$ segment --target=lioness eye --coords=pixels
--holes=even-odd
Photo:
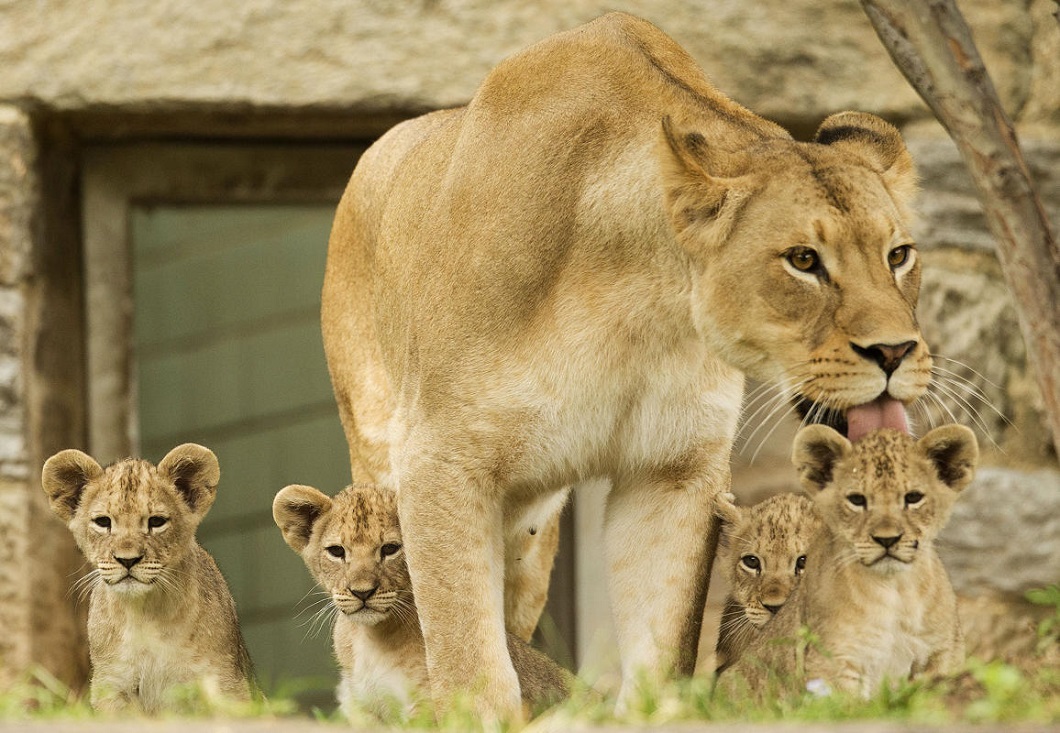
[[[167,523],[168,519],[164,516],[149,516],[148,523],[149,528],[157,528],[161,527]]]
[[[804,272],[811,272],[819,268],[819,258],[817,253],[813,250],[808,248],[801,247],[790,250],[786,253],[786,259],[795,269]]]
[[[800,574],[805,568],[807,557],[804,555],[798,557],[795,564],[795,570],[796,574]]]
[[[401,545],[397,543],[388,543],[383,545],[380,549],[380,553],[383,558],[396,554],[401,548]]]
[[[758,570],[761,566],[759,558],[753,555],[744,555],[741,559],[742,564],[749,569],[754,570]]]
[[[893,269],[900,267],[908,261],[910,255],[911,247],[908,245],[902,245],[891,250],[888,255],[888,264]]]
[[[336,558],[343,558],[345,554],[344,547],[337,545],[334,545],[326,547],[326,551],[332,556]]]
[[[848,502],[852,505],[858,507],[865,507],[867,503],[866,497],[864,495],[856,493],[852,493],[846,497]]]
[[[95,517],[92,521],[98,526],[102,528],[109,529],[111,526],[111,521],[110,517],[106,516]]]
[[[923,500],[924,496],[921,492],[910,492],[905,495],[904,500],[906,505],[914,505],[918,503]]]

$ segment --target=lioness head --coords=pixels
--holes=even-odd
[[[920,263],[908,223],[908,206],[917,186],[912,161],[895,127],[872,115],[844,111],[824,120],[811,143],[779,137],[760,137],[748,146],[734,149],[694,129],[679,130],[672,121],[664,121],[663,171],[670,219],[677,238],[692,263],[697,326],[709,345],[732,365],[759,380],[781,384],[810,422],[830,424],[855,439],[879,427],[906,429],[904,407],[922,395],[930,381],[931,359],[914,315],[920,281]]]
[[[367,625],[375,625],[392,616],[408,620],[414,608],[410,580],[403,551],[394,492],[380,487],[354,484],[332,498],[311,487],[293,484],[281,490],[273,501],[273,517],[288,545],[300,554],[316,582],[331,595],[333,605],[349,619]]]
[[[200,445],[186,444],[173,448],[156,467],[146,460],[126,459],[104,469],[91,457],[78,450],[65,450],[49,458],[43,466],[42,483],[52,509],[69,527],[80,549],[92,565],[105,587],[119,593],[138,594],[173,584],[179,563],[194,544],[195,530],[215,499],[220,472],[216,455]]]
[[[948,425],[933,430],[918,441],[899,431],[881,429],[854,444],[826,426],[817,425],[804,428],[796,436],[792,457],[805,489],[812,495],[821,516],[833,534],[849,544],[858,562],[884,573],[897,571],[916,561],[922,549],[928,547],[945,524],[957,495],[973,478],[978,458],[978,446],[973,432],[964,426]]]
[[[725,530],[729,547],[727,570],[733,599],[740,605],[747,620],[756,627],[761,627],[784,605],[798,583],[808,561],[807,552],[820,523],[811,500],[801,495],[784,492],[750,507],[738,509],[738,518]]]

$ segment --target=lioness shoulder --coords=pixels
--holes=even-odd
[[[410,716],[429,692],[425,648],[403,548],[394,491],[374,485],[355,483],[331,498],[310,486],[290,485],[275,495],[273,516],[286,541],[303,559],[315,581],[330,595],[335,617],[333,632],[334,651],[342,672],[336,695],[343,713],[352,719],[359,710],[366,710],[385,720]],[[570,676],[553,661],[509,632],[506,639],[520,681],[524,704],[533,709],[559,700],[568,694]]]
[[[729,581],[730,591],[724,606],[716,652],[716,666],[719,671],[732,664],[770,619],[780,610],[796,587],[807,565],[809,549],[820,524],[813,502],[805,496],[793,493],[784,493],[769,498],[750,507],[739,507],[728,520],[725,532],[727,549],[724,570]]]
[[[67,524],[82,552],[94,568],[84,581],[91,589],[88,628],[91,665],[91,702],[94,709],[112,711],[135,708],[151,714],[171,707],[182,688],[196,688],[210,698],[247,699],[250,693],[251,665],[238,625],[235,606],[226,583],[213,558],[197,543],[194,532],[214,501],[220,473],[218,462],[212,451],[192,443],[174,448],[156,467],[146,460],[126,459],[104,469],[88,455],[78,450],[65,450],[49,458],[43,468],[42,483],[53,511]]]
[[[946,522],[958,493],[972,480],[978,457],[977,442],[971,430],[957,424],[936,428],[917,441],[906,433],[888,429],[877,430],[854,444],[830,428],[818,425],[805,428],[797,435],[792,456],[804,487],[812,496],[824,524],[810,550],[815,565],[761,636],[720,679],[730,692],[741,687],[760,693],[779,683],[783,688],[819,678],[830,688],[869,697],[885,681],[950,671],[962,661],[964,653],[954,591],[932,542]],[[795,640],[805,628],[812,636],[803,638],[804,649]]]

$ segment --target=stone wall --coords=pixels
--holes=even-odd
[[[901,126],[924,179],[917,236],[926,264],[919,320],[942,366],[971,387],[942,382],[938,396],[946,405],[922,420],[949,420],[949,412],[978,429],[988,467],[961,503],[943,543],[958,586],[968,599],[969,625],[985,629],[1030,586],[1060,581],[1060,534],[1053,523],[1060,472],[1012,304],[970,181],[952,145],[893,66],[855,0],[720,0],[699,4],[665,0],[446,0],[303,0],[223,0],[200,4],[13,0],[0,4],[0,343],[0,678],[38,661],[74,679],[83,674],[77,613],[61,588],[77,561],[68,539],[43,505],[37,473],[48,453],[85,441],[79,276],[77,159],[84,143],[223,136],[345,140],[372,137],[403,116],[465,102],[489,69],[505,56],[541,38],[618,8],[653,20],[692,52],[718,85],[738,101],[806,137],[825,115],[848,108],[877,112]],[[961,3],[1007,110],[1016,122],[1053,223],[1060,220],[1060,37],[1054,0],[965,0]],[[737,461],[737,492],[749,499],[792,484],[785,460],[791,433],[780,430],[754,467]],[[32,599],[28,574],[48,590]],[[38,557],[32,573],[25,572],[26,557]]]

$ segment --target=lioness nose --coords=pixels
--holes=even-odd
[[[779,611],[783,604],[778,604],[772,605],[763,603],[763,607],[772,614],[775,615]]]
[[[137,564],[143,559],[143,556],[131,557],[121,557],[115,556],[115,560],[125,567],[126,569],[130,569]]]
[[[898,368],[903,360],[917,345],[917,341],[908,341],[898,344],[874,344],[864,347],[851,342],[852,349],[860,355],[876,362],[888,377]]]
[[[902,535],[898,535],[896,536],[889,536],[885,537],[877,536],[873,536],[872,539],[878,544],[887,549],[888,549],[898,543]]]
[[[352,594],[363,602],[365,602],[375,593],[379,586],[375,586],[371,588],[363,590],[359,590],[351,588],[349,589]]]

